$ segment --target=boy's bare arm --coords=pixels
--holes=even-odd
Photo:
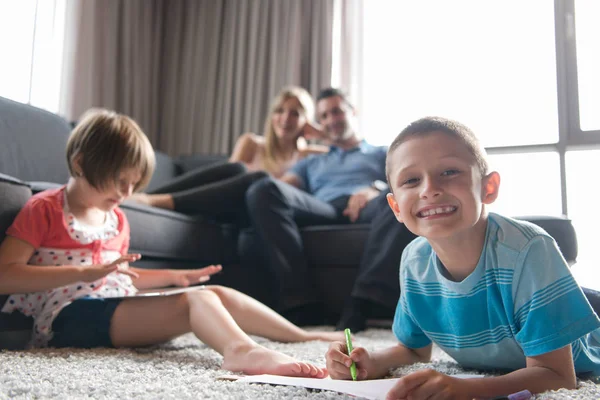
[[[502,376],[470,379],[462,379],[446,375],[431,369],[418,371],[400,379],[387,395],[386,399],[409,398],[426,398],[430,395],[437,393],[444,393],[448,398],[483,399],[506,395],[527,389],[533,393],[538,393],[563,388],[572,389],[576,387],[576,381],[570,344],[558,350],[543,355],[527,358],[527,367]]]
[[[568,345],[560,349],[535,357],[527,357],[527,367],[502,376],[490,378],[477,379],[472,382],[475,397],[490,397],[504,395],[527,389],[533,393],[538,393],[550,390],[556,390],[561,388],[572,389],[576,388],[576,377],[572,355],[571,346]]]
[[[411,349],[401,344],[396,345],[396,346],[373,352],[371,356],[374,365],[382,367],[380,371],[378,367],[378,377],[382,377],[388,374],[390,369],[419,362],[429,362],[431,358],[432,344],[418,349]],[[376,378],[370,376],[368,378]]]

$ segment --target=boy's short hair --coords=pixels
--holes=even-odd
[[[393,141],[388,150],[386,160],[386,176],[391,188],[390,175],[390,156],[400,145],[411,137],[417,135],[421,135],[439,131],[452,136],[456,138],[462,142],[473,156],[483,178],[488,172],[489,166],[486,152],[480,143],[476,135],[466,126],[456,121],[440,117],[425,117],[413,122],[403,129]]]
[[[340,89],[329,87],[328,88],[322,89],[319,93],[316,98],[317,104],[321,100],[331,97],[337,96],[341,98],[343,102],[347,105],[354,111],[354,106],[349,100],[347,95]]]
[[[115,112],[103,109],[91,109],[83,115],[68,139],[66,153],[67,163],[71,176],[77,176],[73,166],[76,156],[81,155],[80,163],[83,175],[92,186],[98,189],[102,189],[117,180],[120,172],[130,168],[140,169],[141,178],[134,188],[135,192],[141,190],[149,183],[155,168],[155,156],[152,146],[143,131],[133,119]]]

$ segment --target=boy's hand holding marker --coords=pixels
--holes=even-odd
[[[351,334],[350,329],[346,328],[345,331],[346,345],[348,353],[349,357],[353,350]],[[353,381],[357,381],[357,372],[356,365],[354,361],[352,361],[350,367],[350,373]]]
[[[345,329],[346,337],[346,342],[333,342],[330,346],[326,354],[326,366],[330,376],[332,379],[355,380],[360,380],[371,379],[386,376],[389,369],[382,363],[378,363],[373,356],[373,354],[368,352],[364,347],[353,347],[351,340],[351,334],[349,329]]]

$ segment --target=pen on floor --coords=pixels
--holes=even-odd
[[[518,392],[505,396],[496,397],[490,400],[527,400],[531,399],[532,395],[532,393],[528,390],[524,390],[519,392]]]
[[[348,353],[349,356],[353,349],[351,338],[351,334],[350,329],[346,328],[344,332],[345,332],[346,342]],[[353,360],[350,369],[351,376],[354,382],[357,380],[357,374],[356,365],[354,361]]]

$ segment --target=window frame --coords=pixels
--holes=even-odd
[[[512,154],[516,153],[554,151],[558,153],[559,157],[560,182],[561,188],[562,213],[568,216],[566,166],[566,152],[572,150],[590,150],[600,148],[600,130],[582,131],[580,126],[578,80],[577,72],[575,0],[554,0],[557,82],[558,120],[559,139],[557,143],[498,147],[486,147],[487,152],[494,155],[501,154]]]
[[[563,68],[562,75],[564,75],[563,79],[558,81],[560,91],[562,83],[564,89],[559,93],[563,94],[563,98],[566,115],[565,114],[567,134],[566,137],[567,147],[576,147],[592,145],[600,146],[600,130],[583,131],[580,126],[578,73],[577,64],[576,29],[575,0],[555,0],[556,31],[557,45],[557,67]]]

